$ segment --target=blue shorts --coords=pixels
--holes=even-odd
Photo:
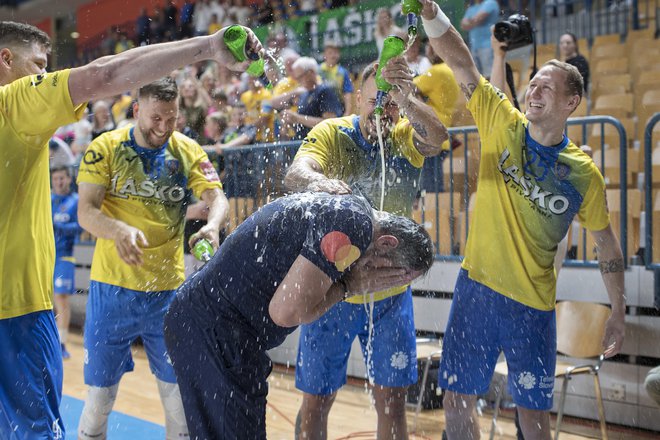
[[[298,355],[296,367],[296,387],[306,393],[317,395],[326,395],[334,393],[346,383],[347,364],[353,340],[358,335],[366,362],[369,319],[368,312],[369,304],[354,304],[340,301],[314,323],[301,326]],[[404,387],[417,382],[416,343],[411,288],[405,292],[374,303],[374,324],[371,362],[367,367],[375,383],[387,387]]]
[[[0,363],[0,438],[9,440],[28,439],[64,439],[64,428],[59,410],[62,392],[63,369],[59,337],[53,312],[48,310],[7,319],[0,320],[0,352],[3,359]]]
[[[175,299],[165,318],[165,337],[177,376],[182,398],[190,439],[239,439],[266,440],[266,398],[268,390],[267,378],[271,370],[271,363],[264,348],[250,327],[240,323],[243,319],[229,308],[214,307],[214,320],[204,319],[179,299]]]
[[[73,294],[75,290],[74,278],[75,276],[75,263],[71,257],[56,258],[54,273],[54,294]]]
[[[457,393],[472,395],[487,393],[499,355],[503,350],[508,366],[508,388],[516,404],[527,409],[540,410],[549,410],[552,406],[556,357],[556,323],[554,311],[543,311],[526,306],[468,278],[468,272],[461,268],[455,289],[449,319],[443,342],[443,351],[439,371],[438,385],[442,388]]]
[[[134,366],[131,354],[131,343],[141,336],[152,373],[163,382],[176,383],[176,378],[164,343],[163,330],[163,319],[174,296],[175,291],[146,292],[133,290],[94,281],[90,282],[84,330],[84,378],[87,385],[102,387],[108,387],[117,384],[124,373],[133,370]]]

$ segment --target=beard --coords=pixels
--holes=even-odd
[[[171,135],[172,135],[173,131],[166,132],[164,138],[159,138],[153,133],[151,129],[146,130],[140,127],[139,129],[145,142],[147,145],[145,147],[153,149],[158,149],[162,147],[167,141]]]

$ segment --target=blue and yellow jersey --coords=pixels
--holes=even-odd
[[[159,291],[176,289],[184,281],[183,234],[186,205],[191,194],[198,198],[207,189],[222,188],[217,173],[206,154],[196,142],[175,131],[167,143],[158,149],[148,149],[137,146],[131,126],[106,133],[94,140],[87,150],[80,165],[78,183],[89,183],[102,186],[106,191],[101,209],[104,214],[142,230],[150,246],[143,249],[143,264],[139,266],[128,265],[120,259],[113,240],[101,239],[97,241],[92,264],[91,279],[97,281],[139,291]]]
[[[52,308],[55,250],[50,203],[49,158],[48,142],[58,127],[74,122],[82,117],[85,105],[73,107],[68,86],[69,70],[25,77],[0,88],[0,163],[2,167],[0,176],[0,237],[0,319],[6,319]]]
[[[303,141],[296,157],[309,157],[318,162],[324,174],[330,178],[342,180],[351,186],[355,193],[360,193],[370,200],[373,206],[378,207],[380,201],[381,163],[379,147],[370,143],[363,137],[359,127],[359,115],[325,120],[314,127]],[[384,210],[393,214],[411,216],[413,204],[420,185],[421,171],[425,158],[418,152],[413,143],[413,129],[407,119],[401,119],[394,127],[389,137],[385,140],[386,162],[386,187],[384,203]],[[397,288],[375,294],[374,299],[379,300],[403,292],[406,288]],[[359,304],[364,301],[363,297],[354,297],[348,301]]]
[[[451,127],[454,112],[459,94],[459,87],[451,70],[444,62],[440,64],[435,64],[425,73],[414,78],[413,82],[422,94],[428,98],[428,104],[434,111],[439,119],[445,127]]]
[[[78,222],[77,210],[78,208],[78,194],[74,192],[66,195],[51,194],[51,206],[53,217],[53,227],[55,239],[56,258],[69,257],[73,256],[73,248],[77,237],[81,229]]]
[[[257,129],[256,142],[272,142],[274,139],[274,115],[272,112],[268,113],[264,113],[262,107],[263,101],[272,99],[273,95],[271,91],[261,86],[257,91],[249,90],[241,94],[240,100],[245,105],[247,114],[245,120],[245,125],[254,125]],[[267,124],[259,124],[259,119],[266,116]]]
[[[527,121],[522,113],[515,109],[508,99],[482,77],[467,106],[473,115],[479,130],[482,147],[476,203],[469,234],[463,267],[469,271],[469,277],[516,301],[540,310],[552,310],[555,305],[556,278],[553,263],[558,244],[565,235],[576,214],[583,227],[591,230],[602,230],[609,225],[609,214],[606,201],[604,179],[591,159],[565,137],[559,145],[548,147],[536,143],[527,132]]]
[[[339,96],[343,98],[343,95],[349,93],[353,93],[354,89],[349,73],[342,65],[328,66],[324,61],[320,66],[320,73],[323,81],[333,86],[337,92]]]

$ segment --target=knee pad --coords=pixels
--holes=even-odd
[[[189,438],[188,430],[182,401],[178,384],[174,383],[168,383],[157,379],[157,383],[159,392],[164,409],[166,421],[166,440],[177,440]]]
[[[107,425],[108,417],[113,407],[117,394],[119,383],[111,387],[98,387],[90,386],[81,416],[78,429],[78,434],[80,439],[103,440],[107,437]]]

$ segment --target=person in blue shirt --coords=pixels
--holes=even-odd
[[[303,139],[309,133],[310,129],[323,120],[341,116],[344,112],[341,100],[333,86],[319,80],[319,66],[315,59],[308,57],[301,57],[292,64],[293,73],[292,78],[299,83],[301,87],[272,101],[272,107],[276,110],[287,108],[297,102],[297,111],[287,110],[282,111],[280,118],[283,125],[292,126],[295,131],[294,139]]]
[[[328,40],[325,44],[323,53],[324,61],[320,66],[320,73],[322,80],[329,85],[333,86],[343,105],[343,115],[349,115],[353,113],[352,103],[354,87],[347,69],[343,66],[339,64],[340,56],[340,44],[332,40]]]
[[[51,202],[56,251],[56,257],[54,277],[54,294],[55,308],[57,313],[56,321],[59,332],[63,359],[67,359],[71,356],[66,349],[66,345],[71,314],[69,302],[69,296],[75,292],[74,276],[75,272],[75,260],[73,256],[73,247],[78,234],[81,230],[77,218],[78,194],[72,191],[71,186],[72,182],[71,169],[67,166],[59,166],[51,170],[51,183],[52,187]]]
[[[478,70],[484,76],[489,75],[491,71],[493,59],[493,52],[490,41],[491,28],[499,19],[499,5],[497,1],[493,0],[475,0],[467,9],[460,23],[461,29],[468,32],[469,40],[469,47]]]
[[[202,439],[244,439],[257,440],[266,438],[265,414],[268,385],[267,378],[271,370],[271,363],[266,351],[278,346],[298,325],[314,321],[336,303],[348,297],[408,283],[427,271],[433,263],[433,244],[427,232],[412,220],[372,209],[366,200],[353,195],[332,195],[325,193],[298,193],[277,200],[263,207],[244,222],[227,238],[210,261],[180,287],[165,319],[166,343],[180,387],[190,437]]]

